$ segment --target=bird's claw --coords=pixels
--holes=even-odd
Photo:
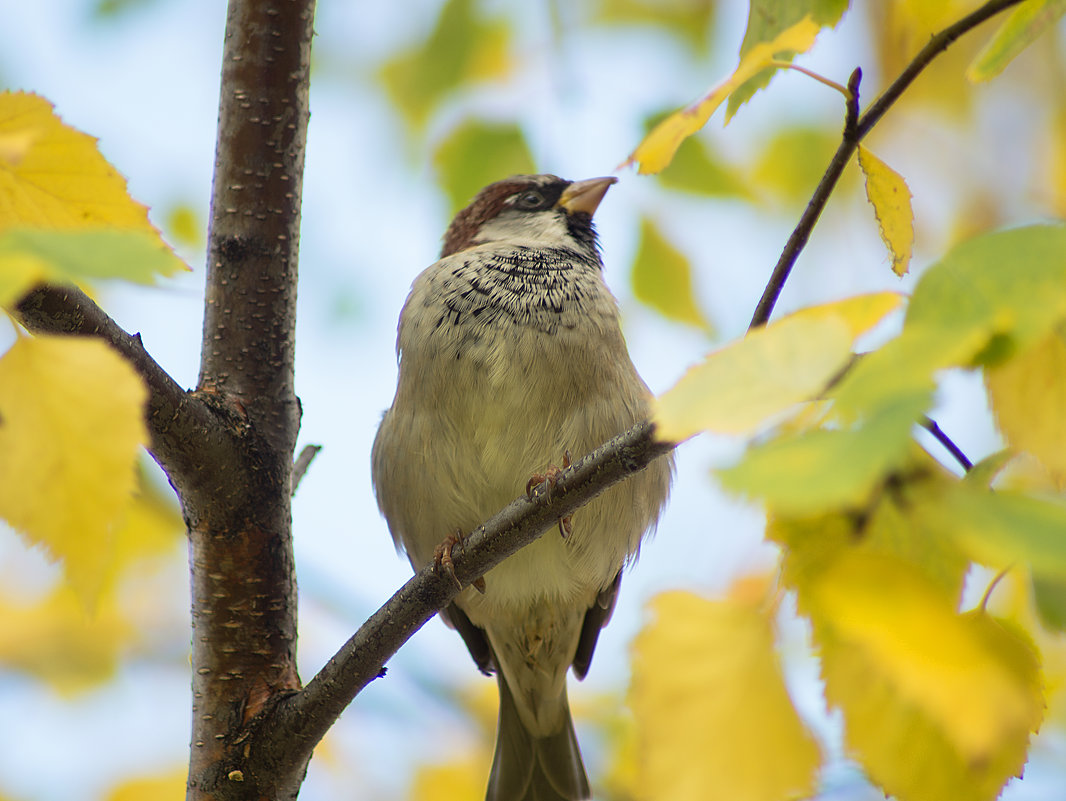
[[[564,517],[559,518],[558,523],[560,534],[563,539],[568,538],[572,532],[572,514]]]
[[[457,589],[462,590],[463,586],[455,572],[451,553],[453,548],[457,543],[460,547],[464,547],[464,540],[461,530],[457,529],[454,533],[448,535],[436,548],[434,554],[434,565],[438,571],[442,571],[450,577]],[[479,577],[472,582],[472,586],[482,594],[486,592],[486,583],[484,577]]]
[[[544,486],[544,497],[550,501],[552,490],[557,483],[564,470],[570,467],[572,463],[569,449],[564,451],[563,465],[562,469],[553,465],[549,465],[544,473],[534,473],[527,482],[526,489],[527,499],[532,500],[539,495],[539,487]],[[560,534],[565,540],[572,532],[572,514],[559,518],[558,522]]]
[[[434,554],[434,565],[438,571],[442,571],[449,576],[459,591],[463,588],[455,572],[451,551],[456,544],[463,545],[463,539],[461,531],[457,529],[454,533],[448,535],[436,548]]]

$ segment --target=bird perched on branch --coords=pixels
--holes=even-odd
[[[453,220],[445,235],[441,259],[418,275],[398,320],[399,379],[392,406],[385,413],[373,447],[372,472],[378,503],[397,545],[402,546],[416,570],[441,556],[441,543],[450,533],[471,531],[523,491],[532,476],[553,475],[570,453],[580,457],[648,416],[650,393],[631,362],[621,331],[616,301],[606,286],[592,218],[614,177],[571,182],[552,175],[514,176],[485,187]],[[624,564],[636,555],[642,536],[655,524],[668,495],[672,461],[667,456],[603,494],[489,572],[482,587],[466,587],[441,616],[461,634],[480,670],[497,675],[501,700],[496,747],[487,793],[488,801],[585,799],[590,793],[567,702],[566,673],[571,666],[579,679],[587,673],[600,629],[611,616]]]

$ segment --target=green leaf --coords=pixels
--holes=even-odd
[[[975,487],[988,488],[999,474],[1016,455],[1011,449],[1006,448],[993,453],[976,463],[963,477],[963,481]]]
[[[850,362],[852,342],[896,308],[900,300],[899,294],[887,292],[861,295],[804,309],[750,332],[741,339],[715,351],[687,371],[676,384],[655,400],[652,418],[658,427],[657,435],[668,441],[679,442],[703,430],[749,435],[773,420],[797,414],[800,404],[821,396],[829,383]]]
[[[1041,620],[1046,627],[1061,633],[1066,631],[1066,583],[1061,580],[1056,581],[1038,576],[1032,578],[1035,606]]]
[[[598,20],[605,23],[635,24],[643,27],[655,25],[699,51],[705,50],[710,43],[717,3],[712,0],[605,0],[599,4]]]
[[[787,203],[806,204],[822,176],[837,146],[839,134],[824,128],[803,125],[783,128],[777,131],[763,149],[752,170],[751,181],[758,188]]]
[[[510,32],[505,22],[485,22],[475,17],[475,3],[471,0],[449,0],[443,8],[434,30],[422,45],[402,53],[383,65],[381,72],[382,81],[391,98],[415,130],[421,130],[434,110],[447,95],[465,82],[502,76],[511,69],[508,55]]]
[[[631,277],[634,293],[637,299],[656,310],[668,319],[688,324],[710,331],[711,325],[696,303],[689,260],[665,238],[650,219],[644,218],[641,223],[640,239]]]
[[[834,415],[844,423],[849,423],[918,393],[931,391],[934,387],[934,372],[969,359],[984,345],[985,337],[956,338],[952,332],[924,326],[913,326],[904,330],[901,335],[875,351],[862,355],[830,393],[834,401]]]
[[[994,567],[1002,567],[1019,562],[1027,562],[1035,576],[1061,581],[1066,579],[1066,503],[1056,498],[1045,498],[1008,490],[986,491],[961,482],[953,492],[946,493],[938,503],[923,510],[922,514],[955,534],[976,560]]]
[[[748,200],[754,199],[754,194],[749,185],[732,166],[721,160],[701,139],[689,138],[681,144],[671,163],[658,175],[663,187],[707,196],[737,198]]]
[[[910,430],[915,420],[931,404],[931,395],[922,393],[897,403],[852,429],[819,429],[777,439],[750,449],[736,466],[716,472],[723,486],[733,491],[762,500],[776,515],[807,516],[842,507],[856,507],[864,504],[875,484],[905,461],[911,446]]]
[[[1045,30],[1066,13],[1066,0],[1029,0],[1016,7],[970,65],[966,73],[969,80],[976,82],[986,81],[997,76],[1018,55],[1037,39]]]
[[[822,27],[835,27],[849,6],[849,0],[751,0],[747,27],[740,51],[741,58],[758,44],[770,41],[778,34],[807,16]],[[778,69],[770,68],[760,72],[735,91],[729,98],[726,114],[726,121],[760,89],[768,84]],[[794,54],[780,54],[786,60],[791,60]]]
[[[41,229],[14,229],[0,234],[0,304],[13,302],[33,281],[76,282],[97,279],[122,279],[150,285],[158,275],[169,276],[187,268],[156,234],[141,231],[113,229],[61,231]]]
[[[534,162],[525,138],[519,127],[513,124],[496,124],[475,120],[467,120],[452,131],[437,147],[433,155],[434,163],[453,212],[466,205],[481,188],[488,184],[512,174],[534,172]]]
[[[1044,337],[1066,314],[1066,224],[1030,226],[982,235],[958,245],[938,263],[928,269],[916,286],[904,326],[922,326],[948,333],[959,342],[975,337],[984,340],[984,347],[973,359],[979,363],[992,365]]]

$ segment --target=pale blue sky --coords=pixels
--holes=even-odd
[[[396,317],[413,276],[435,258],[447,219],[423,146],[403,144],[395,114],[371,82],[373,66],[397,44],[413,41],[433,23],[437,0],[399,4],[320,3],[315,48],[322,65],[313,82],[302,238],[297,384],[304,410],[301,440],[325,446],[294,499],[294,526],[301,594],[301,674],[307,680],[368,614],[410,575],[406,560],[397,556],[371,495],[367,456],[380,413],[391,401],[395,372],[393,345]],[[211,181],[224,7],[222,0],[155,0],[110,22],[93,21],[86,0],[7,2],[0,37],[0,85],[39,92],[53,102],[66,121],[100,138],[101,150],[128,177],[132,194],[158,213],[176,202],[190,203],[205,216]],[[163,770],[184,761],[188,739],[187,570],[178,554],[160,591],[174,595],[167,633],[175,639],[169,658],[130,664],[115,685],[66,701],[27,678],[0,676],[0,788],[26,801],[96,800],[118,776]],[[568,37],[556,48],[540,10],[526,8],[519,46],[535,77],[480,93],[472,103],[480,111],[525,121],[540,167],[575,179],[609,173],[637,141],[641,117],[651,110],[687,101],[730,69],[745,21],[739,3],[721,13],[715,55],[701,65],[706,78],[693,84],[688,62],[661,39],[630,33],[623,46],[602,36]],[[725,339],[741,333],[792,222],[725,202],[664,200],[646,180],[629,175],[611,191],[598,215],[609,282],[621,300],[633,359],[654,391],[664,390],[710,346],[702,336],[665,323],[632,300],[626,283],[639,210],[652,207],[694,257],[702,301]],[[434,620],[389,664],[389,675],[360,696],[339,725],[335,756],[360,776],[358,788],[315,760],[302,799],[381,799],[401,797],[411,762],[441,758],[470,740],[443,695],[478,678],[459,639]],[[708,479],[709,468],[727,463],[739,443],[705,438],[682,447],[671,507],[624,584],[620,607],[598,650],[586,691],[624,688],[628,642],[639,626],[642,606],[653,592],[681,586],[714,593],[740,573],[768,564],[770,550],[760,544],[762,512],[724,499]],[[104,292],[103,304],[127,330],[141,332],[148,351],[184,386],[194,386],[198,368],[204,254],[182,250],[194,272],[157,289],[123,288]],[[782,302],[786,308],[886,286],[887,260],[870,219],[830,205],[844,220],[819,230]],[[714,138],[726,153],[747,154],[779,118],[839,117],[840,97],[791,74],[770,101],[756,102]],[[997,447],[972,378],[952,378],[940,422],[977,458]],[[1043,743],[1029,779],[1009,792],[1010,801],[1050,800],[1057,772],[1040,762],[1066,761],[1066,743]],[[820,709],[811,662],[797,658],[789,676],[802,709],[832,742],[835,722]],[[844,32],[806,62],[842,77],[864,56]],[[861,784],[855,769],[839,763],[828,772],[826,798],[857,801],[879,797]],[[0,532],[0,559],[45,582],[50,570]],[[793,625],[785,638],[790,656],[801,651],[801,631]],[[437,134],[449,124],[447,113],[436,124]]]

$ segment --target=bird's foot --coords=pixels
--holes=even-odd
[[[453,547],[458,544],[461,548],[465,546],[461,529],[457,529],[454,533],[448,535],[436,548],[434,554],[434,565],[438,571],[442,571],[450,577],[457,589],[462,590],[463,586],[455,573],[452,552]],[[486,587],[484,577],[479,577],[471,583],[480,593],[484,594]]]
[[[568,449],[564,452],[563,465],[562,469],[550,464],[544,473],[534,473],[526,484],[526,496],[531,500],[539,494],[539,487],[544,486],[545,497],[550,500],[552,490],[557,483],[563,471],[572,465],[571,455]],[[565,540],[572,532],[572,514],[559,518],[558,522],[560,534]]]

